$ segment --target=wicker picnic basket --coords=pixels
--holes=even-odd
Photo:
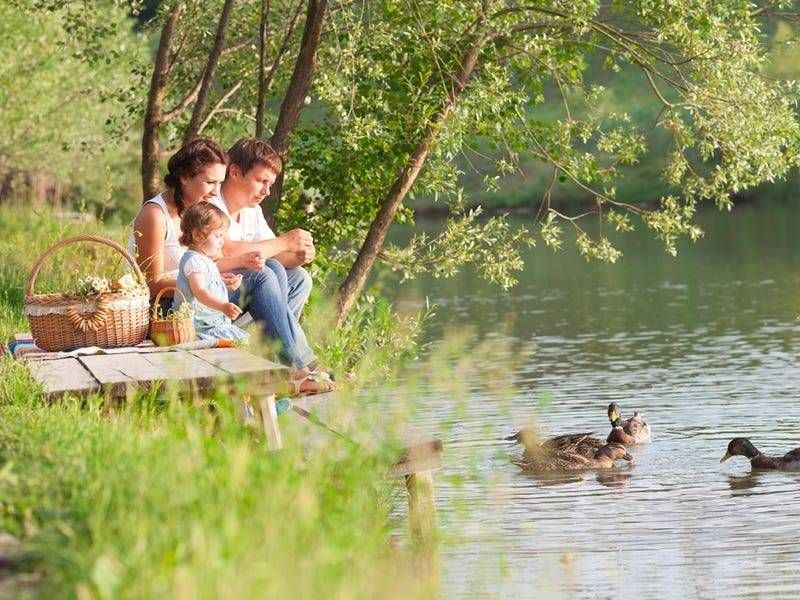
[[[51,247],[37,260],[30,274],[25,299],[25,311],[35,343],[42,349],[48,351],[61,351],[90,346],[108,348],[134,346],[142,342],[147,335],[150,315],[149,298],[143,274],[130,254],[120,245],[112,240],[90,235],[81,235],[62,240]],[[107,245],[124,256],[131,268],[138,287],[132,290],[110,291],[86,298],[76,295],[59,293],[35,294],[34,287],[37,276],[47,258],[63,247],[77,242],[90,242]]]
[[[169,346],[194,341],[196,336],[192,315],[180,317],[174,315],[170,318],[159,317],[159,302],[163,293],[169,290],[173,290],[182,296],[184,302],[186,302],[186,296],[176,287],[166,287],[159,291],[153,303],[150,328],[150,338],[157,346]]]

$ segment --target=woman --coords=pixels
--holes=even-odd
[[[129,246],[146,278],[153,298],[162,288],[175,287],[180,260],[186,249],[179,244],[181,215],[185,209],[201,201],[210,201],[218,196],[221,184],[225,178],[228,159],[224,150],[212,140],[199,138],[181,147],[168,161],[168,174],[163,178],[168,190],[146,201],[135,218]],[[291,378],[295,392],[313,393],[333,389],[332,383],[308,367],[316,363],[316,359],[306,340],[305,334],[291,311],[269,271],[263,270],[264,262],[258,251],[220,259],[216,262],[226,283],[237,276],[227,272],[233,269],[248,269],[251,274],[245,282],[246,294],[240,289],[230,293],[230,300],[239,304],[244,297],[249,301],[242,309],[250,311],[252,317],[261,324],[266,335],[281,342],[281,359],[293,368]]]

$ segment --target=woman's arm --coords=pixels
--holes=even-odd
[[[176,285],[176,279],[164,276],[164,252],[167,229],[167,223],[163,212],[159,206],[151,203],[143,206],[136,218],[133,225],[136,250],[136,260],[146,279],[152,298],[162,289]]]

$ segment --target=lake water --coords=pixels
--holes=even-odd
[[[761,451],[780,455],[800,445],[800,359],[800,244],[796,230],[800,206],[755,204],[736,208],[732,213],[704,212],[699,217],[707,236],[696,244],[683,244],[676,259],[644,231],[618,238],[625,256],[616,266],[584,262],[570,246],[557,254],[542,246],[529,251],[520,284],[507,294],[467,272],[451,280],[421,279],[396,287],[399,308],[412,311],[428,300],[439,306],[435,323],[428,330],[432,355],[443,355],[444,340],[459,336],[464,352],[451,353],[449,382],[430,379],[417,399],[416,424],[444,439],[444,466],[436,475],[437,506],[442,532],[442,597],[595,598],[800,598],[800,473],[750,473],[749,463],[741,457],[719,464],[731,437],[748,436]],[[602,475],[590,472],[544,479],[522,474],[508,461],[519,452],[500,440],[521,425],[535,423],[547,434],[593,431],[604,437],[609,429],[605,406],[618,401],[626,415],[639,409],[653,427],[653,443],[631,449],[636,463]],[[481,384],[487,371],[507,374],[510,386]],[[454,381],[466,387],[467,394],[452,393]],[[419,376],[420,367],[409,370],[409,378]]]

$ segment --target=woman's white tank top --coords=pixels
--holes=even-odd
[[[164,271],[165,276],[173,279],[177,278],[179,266],[181,258],[186,250],[178,241],[179,237],[175,228],[174,223],[170,215],[162,194],[159,195],[145,202],[145,204],[152,203],[158,205],[163,212],[166,220],[166,234],[164,242],[164,255],[163,259]],[[135,232],[129,237],[128,244],[128,250],[135,258],[136,254],[136,244],[135,240],[136,234]]]

